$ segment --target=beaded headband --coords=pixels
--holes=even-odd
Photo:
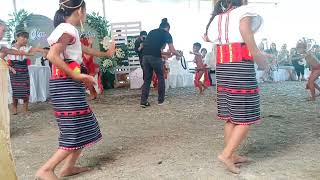
[[[61,8],[62,9],[67,8],[72,9],[76,9],[82,6],[82,5],[84,1],[85,0],[82,0],[80,4],[74,7],[72,7],[64,4],[66,3],[70,1],[71,0],[66,0],[60,3],[59,4]]]

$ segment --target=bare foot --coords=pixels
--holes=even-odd
[[[55,175],[53,171],[48,171],[38,170],[38,171],[35,176],[35,179],[38,180],[59,180],[57,176]]]
[[[222,155],[219,155],[218,158],[223,164],[224,162],[224,164],[229,171],[235,174],[240,174],[240,169],[235,166],[235,164],[234,164],[232,159],[223,157]]]
[[[65,169],[61,170],[59,174],[60,177],[65,177],[72,176],[82,173],[92,170],[90,168],[76,167],[72,167],[74,168]]]
[[[248,158],[243,156],[235,155],[234,154],[232,158],[234,163],[236,164],[240,163],[244,163],[248,162]]]

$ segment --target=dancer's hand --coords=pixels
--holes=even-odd
[[[10,67],[9,66],[9,70],[14,74],[16,74],[16,70],[14,68]]]
[[[87,86],[92,86],[96,84],[93,77],[89,75],[83,74],[77,74],[79,75],[75,75],[74,79],[78,81],[84,82],[83,83]]]
[[[205,33],[202,37],[202,39],[206,42],[211,42],[210,39],[209,39],[207,34]]]
[[[176,51],[180,54],[177,56],[182,57],[183,55],[183,51],[180,50]]]
[[[258,66],[259,69],[263,70],[267,69],[268,65],[267,63],[267,59],[271,58],[269,57],[271,56],[265,53],[260,51],[261,52],[256,53],[258,54],[253,55],[253,57]]]
[[[116,50],[116,45],[115,41],[112,41],[112,42],[109,47],[109,48],[105,53],[105,57],[111,57],[115,54]]]

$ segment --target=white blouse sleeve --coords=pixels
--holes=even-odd
[[[32,46],[26,46],[20,49],[21,50],[27,53],[30,52],[31,48],[32,50]]]
[[[47,40],[49,45],[51,46],[56,43],[57,43],[63,34],[67,34],[72,36],[73,38],[70,44],[74,44],[76,40],[77,33],[75,27],[71,25],[66,23],[63,23],[56,27],[56,28],[51,34],[48,38]]]
[[[257,32],[261,27],[263,24],[263,19],[253,7],[251,6],[246,5],[239,8],[240,18],[239,21],[246,17],[250,17],[251,19],[252,30],[253,32]]]
[[[215,44],[218,40],[218,25],[217,20],[218,16],[216,16],[211,23],[208,30],[208,38],[210,41],[211,42]]]

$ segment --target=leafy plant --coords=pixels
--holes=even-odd
[[[108,21],[98,13],[93,12],[92,14],[87,14],[86,24],[91,28],[97,32],[97,37],[99,42],[100,52],[101,51],[105,51],[104,47],[103,46],[100,42],[102,42],[105,37],[111,37],[111,34],[109,30],[110,24],[109,26],[109,21]],[[118,64],[117,58],[113,57],[111,58],[100,58],[100,67],[102,74],[102,82],[105,89],[109,89],[114,88],[113,83],[115,79],[115,69]]]
[[[102,42],[105,37],[110,37],[111,35],[109,31],[109,26],[110,28],[109,22],[103,17],[98,14],[100,13],[93,12],[92,14],[88,14],[87,17],[86,22],[89,27],[93,29],[97,32],[97,37],[99,42],[101,42]],[[101,58],[100,65],[102,72],[106,72],[106,70],[113,72],[116,65],[116,62],[113,58]],[[100,51],[106,51],[101,43],[99,43]],[[115,61],[115,62],[111,62],[111,61]]]
[[[98,38],[100,42],[101,40],[102,42],[103,38],[107,36],[110,37],[111,35],[109,31],[109,26],[110,28],[109,21],[105,20],[107,19],[99,15],[99,13],[97,13],[93,12],[92,14],[88,14],[87,17],[86,22],[88,25],[90,27],[95,30],[98,34],[97,38]],[[100,46],[100,50],[104,50],[102,46]]]
[[[7,23],[7,25],[6,38],[8,42],[12,42],[11,41],[14,37],[15,32],[24,30],[26,28],[27,24],[28,18],[31,14],[26,11],[27,10],[22,9],[17,12],[15,12],[11,14],[9,14],[10,18]]]

